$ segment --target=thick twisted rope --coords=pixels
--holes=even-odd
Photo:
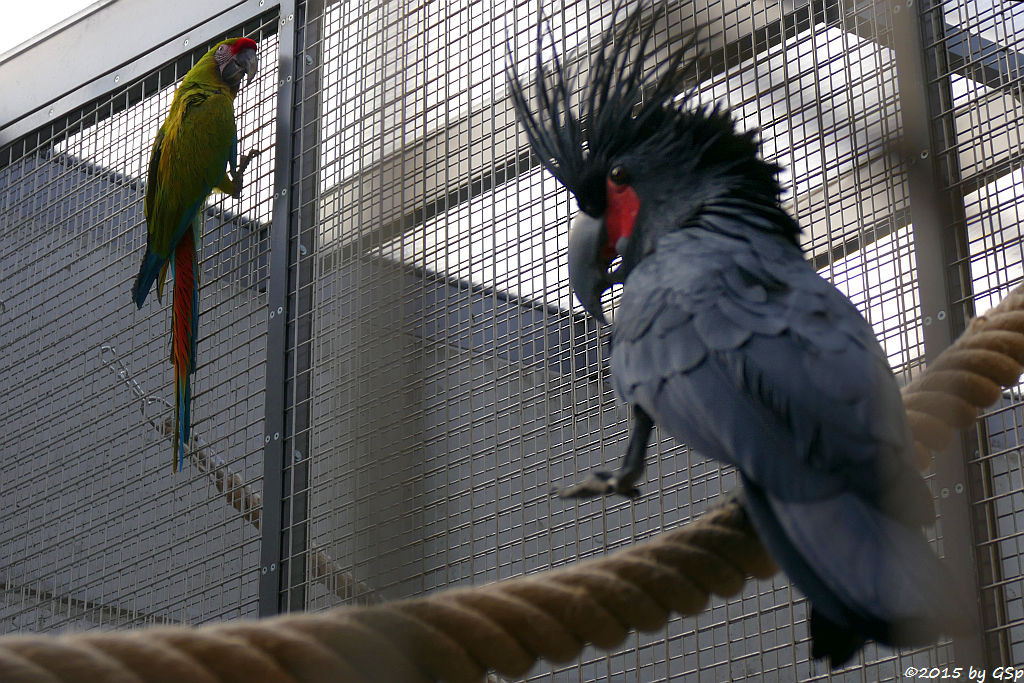
[[[127,632],[89,633],[56,636],[16,635],[0,638],[0,680],[14,682],[111,681],[128,683],[189,680],[204,683],[256,680],[285,683],[296,681],[480,681],[488,669],[513,677],[524,675],[539,657],[558,663],[576,658],[586,642],[608,649],[621,643],[631,629],[650,631],[663,627],[671,612],[694,614],[702,611],[712,593],[727,597],[738,592],[748,577],[769,577],[777,571],[738,504],[730,501],[688,525],[606,556],[563,568],[473,588],[452,589],[421,598],[374,606],[339,608],[326,612],[205,626],[200,628],[160,627]],[[953,437],[953,429],[969,426],[979,410],[999,398],[1001,389],[1017,383],[1024,361],[1024,289],[1018,288],[997,307],[973,321],[961,338],[903,391],[919,453],[946,447]]]
[[[984,314],[973,319],[955,343],[938,356],[925,371],[903,389],[903,400],[915,442],[919,465],[923,470],[931,463],[931,451],[942,450],[953,441],[955,429],[964,429],[972,425],[980,410],[999,400],[1003,388],[1015,386],[1018,382],[1024,365],[1024,285],[1016,288],[996,306]]]

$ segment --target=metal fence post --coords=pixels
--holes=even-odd
[[[955,154],[940,156],[935,153],[955,146],[955,126],[949,106],[949,79],[929,67],[925,36],[931,44],[939,36],[929,13],[931,0],[919,5],[913,0],[892,0],[893,41],[904,136],[902,150],[907,171],[925,354],[928,363],[952,343],[971,315],[970,278],[958,256],[966,250],[960,242],[965,224],[963,196],[939,193],[939,189],[959,179],[959,170]],[[936,457],[935,472],[942,536],[947,564],[963,583],[972,587],[980,605],[979,583],[971,524],[971,497],[964,439]],[[981,633],[953,638],[956,664],[986,665]],[[938,58],[944,58],[944,50],[934,50]]]
[[[294,48],[295,105],[292,122],[294,165],[292,200],[295,211],[293,227],[289,234],[288,346],[286,350],[287,394],[285,417],[284,508],[281,611],[306,609],[307,559],[310,551],[309,522],[310,463],[311,451],[310,428],[311,424],[313,297],[317,246],[321,120],[320,116],[322,43],[319,26],[323,16],[323,0],[299,2],[286,16],[295,17]]]
[[[263,505],[261,520],[261,550],[259,600],[258,612],[261,617],[277,614],[280,610],[282,527],[285,415],[287,370],[286,366],[289,272],[289,254],[292,148],[293,79],[295,55],[294,0],[285,0],[280,4],[279,43],[279,86],[277,103],[273,218],[271,230],[268,300],[268,317],[264,452]]]

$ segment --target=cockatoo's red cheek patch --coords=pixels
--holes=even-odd
[[[605,246],[604,255],[605,259],[610,262],[614,259],[617,253],[616,246],[621,238],[630,238],[640,206],[640,199],[630,185],[618,185],[611,180],[607,180],[607,207],[605,217],[606,228],[608,235],[608,241]]]

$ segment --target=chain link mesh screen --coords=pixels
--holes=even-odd
[[[170,288],[162,306],[153,294],[139,311],[129,295],[146,242],[143,202],[150,148],[181,77],[210,46],[201,46],[157,71],[121,85],[107,96],[0,151],[0,313],[3,455],[0,459],[0,507],[7,518],[0,528],[0,630],[78,628],[200,621],[254,615],[260,536],[250,520],[236,511],[216,484],[233,473],[257,495],[261,489],[266,347],[267,237],[277,75],[276,18],[268,17],[234,29],[260,41],[260,75],[240,93],[235,105],[241,147],[268,150],[249,167],[245,196],[240,202],[215,194],[202,212],[201,286],[198,369],[194,377],[193,433],[199,447],[188,457],[184,474],[172,475],[169,427],[173,372],[170,363]]]
[[[1024,193],[1024,178],[1021,171],[1021,108],[1024,38],[1024,13],[1018,5],[971,2],[962,3],[942,2],[930,7],[925,17],[933,44],[927,52],[941,97],[932,123],[947,132],[949,142],[939,159],[944,172],[942,191],[953,205],[955,222],[947,228],[955,240],[948,268],[962,282],[958,305],[966,311],[983,312],[1019,283],[1024,274],[1021,223],[1021,198]],[[968,450],[972,512],[985,625],[985,649],[992,662],[1018,662],[1024,655],[1024,610],[1021,562],[1024,504],[1020,451],[1024,421],[1019,388],[1012,389],[979,420],[977,439]]]
[[[319,191],[314,314],[309,536],[389,597],[403,597],[454,584],[488,581],[574,562],[686,522],[735,485],[734,475],[665,437],[652,450],[644,496],[634,503],[610,500],[573,503],[552,499],[549,489],[578,480],[594,467],[614,465],[625,448],[628,414],[609,389],[603,334],[583,319],[566,283],[566,236],[571,200],[532,160],[515,123],[505,88],[506,38],[521,71],[530,68],[539,8],[509,3],[406,7],[398,3],[339,3],[308,19],[322,32],[320,78]],[[767,155],[789,169],[787,203],[804,225],[808,257],[870,316],[897,372],[908,372],[922,362],[912,234],[901,162],[891,149],[900,135],[899,104],[889,29],[832,5],[730,9],[716,5],[673,7],[655,37],[663,44],[702,20],[710,25],[697,99],[729,103],[744,128],[761,127]],[[739,600],[717,601],[698,619],[676,620],[661,634],[635,636],[617,655],[591,651],[568,667],[541,666],[537,678],[661,680],[683,676],[703,680],[827,678],[825,668],[807,662],[805,606],[782,577],[750,585]],[[572,3],[542,8],[564,59],[585,67],[597,38],[610,21],[613,3]],[[856,678],[893,679],[905,665],[945,663],[952,654],[942,647],[900,657],[872,645]],[[305,607],[334,605],[336,599],[314,589]]]
[[[217,472],[237,473],[250,494],[262,494],[265,407],[273,393],[285,414],[281,529],[280,585],[272,610],[317,610],[376,594],[391,599],[554,568],[607,552],[693,520],[737,484],[734,474],[665,436],[652,445],[641,499],[566,503],[549,492],[617,462],[625,447],[629,414],[609,389],[606,332],[584,318],[567,285],[566,232],[575,205],[531,156],[513,116],[504,81],[508,59],[530,69],[541,12],[564,59],[585,67],[612,14],[612,2],[419,4],[310,1],[238,29],[260,41],[261,76],[238,99],[241,149],[262,148],[241,203],[217,198],[205,209],[195,429],[203,445],[182,476],[170,477],[170,444],[156,429],[169,414],[160,400],[170,396],[169,311],[150,302],[137,313],[127,296],[145,238],[140,205],[149,146],[176,84],[201,49],[0,151],[0,316],[3,434],[0,503],[14,522],[0,526],[1,628],[6,631],[203,620],[256,614],[261,547],[255,508],[235,509],[217,488]],[[730,105],[743,129],[760,128],[766,156],[783,166],[787,208],[801,221],[807,256],[869,317],[899,377],[916,375],[924,361],[924,332],[907,173],[919,150],[905,150],[893,40],[893,5],[850,2],[673,3],[654,33],[657,45],[670,45],[695,24],[705,24],[695,97]],[[933,93],[931,128],[951,214],[948,271],[956,284],[954,317],[984,310],[1024,276],[1018,223],[1020,69],[1014,27],[1024,7],[973,0],[925,7],[924,54]],[[635,634],[615,653],[587,649],[575,663],[538,665],[530,680],[898,680],[906,668],[957,665],[951,643],[900,654],[869,644],[855,669],[833,675],[808,659],[807,607],[781,574],[654,634]],[[1015,391],[980,422],[968,480],[954,496],[970,496],[992,666],[1011,663],[1024,645],[1018,516],[1023,504],[1018,435],[1024,415]],[[267,353],[271,220],[287,229],[287,332],[283,361]],[[274,184],[274,140],[292,146],[288,183]],[[288,121],[276,121],[278,87],[293,84]],[[284,387],[267,384],[268,364],[284,362]],[[292,54],[276,55],[279,27]],[[285,192],[288,216],[270,216]]]

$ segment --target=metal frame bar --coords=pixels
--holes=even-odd
[[[230,27],[237,26],[272,9],[274,5],[266,0],[246,0],[211,16],[209,3],[198,0],[197,7],[183,8],[177,2],[166,6],[170,10],[166,16],[152,17],[155,6],[148,4],[145,10],[162,35],[172,32],[171,37],[158,43],[154,39],[145,45],[159,44],[156,48],[144,50],[134,48],[123,57],[126,61],[118,64],[118,57],[95,78],[78,82],[73,79],[57,81],[58,94],[33,93],[21,98],[5,98],[4,106],[0,107],[0,146],[4,146],[49,123],[55,126],[43,130],[61,130],[56,124],[69,113],[75,112],[91,101],[109,94],[124,83],[143,76],[190,52],[189,45],[203,44]],[[95,27],[86,20],[93,19],[113,10],[123,3],[116,3],[77,23],[67,26],[60,32],[60,40],[48,41],[57,37],[56,33],[31,47],[10,55],[0,65],[0,72],[7,81],[25,83],[38,74],[38,64],[52,60],[56,63],[86,64],[89,73],[95,73],[97,57],[89,54],[68,56],[57,43],[75,39],[75,32],[84,32],[88,40],[78,41],[76,45],[97,44],[102,51],[108,51],[108,42],[96,42],[87,32]],[[132,17],[111,17],[110,23],[134,21]],[[143,10],[125,5],[125,9],[137,13]],[[201,10],[206,16],[199,21],[195,14]],[[18,103],[25,110],[19,112]]]
[[[289,239],[291,226],[292,146],[293,122],[295,33],[294,26],[295,0],[285,0],[279,4],[279,87],[278,91],[273,218],[271,233],[268,296],[268,325],[265,411],[263,505],[261,532],[261,556],[258,615],[262,617],[279,613],[281,588],[283,477],[285,461],[285,419],[287,372],[286,367],[289,270]]]
[[[1009,49],[1005,46],[951,25],[944,23],[942,46],[927,46],[929,49],[940,47],[944,50],[950,71],[971,79],[995,90],[1002,90],[1019,100],[1022,98],[1022,85],[1018,74],[1024,73],[1024,55]]]
[[[285,502],[282,537],[288,541],[283,549],[280,608],[289,611],[306,608],[307,556],[310,551],[309,523],[311,396],[312,392],[313,316],[315,265],[317,254],[318,206],[320,172],[320,101],[322,90],[322,76],[320,23],[324,15],[323,0],[304,0],[286,15],[295,17],[294,77],[295,87],[293,131],[298,163],[292,187],[292,199],[295,210],[295,221],[290,221],[289,244],[288,339],[285,364],[288,374],[285,413],[285,453],[289,456],[284,471]]]
[[[893,44],[897,65],[897,78],[904,133],[904,150],[907,172],[926,360],[930,362],[953,342],[971,312],[954,302],[967,300],[964,294],[971,288],[969,274],[956,277],[949,267],[962,247],[956,244],[966,224],[963,196],[940,195],[937,188],[954,184],[960,173],[953,155],[941,160],[934,150],[949,150],[951,138],[955,143],[955,122],[943,102],[949,102],[949,79],[928,71],[925,42],[933,45],[940,27],[933,25],[928,2],[918,5],[912,0],[893,0],[891,6],[893,22]],[[971,511],[964,439],[936,458],[935,481],[947,564],[964,585],[972,586],[980,606],[979,584],[970,519]],[[953,641],[956,661],[985,663],[983,642],[980,634],[956,636]]]

